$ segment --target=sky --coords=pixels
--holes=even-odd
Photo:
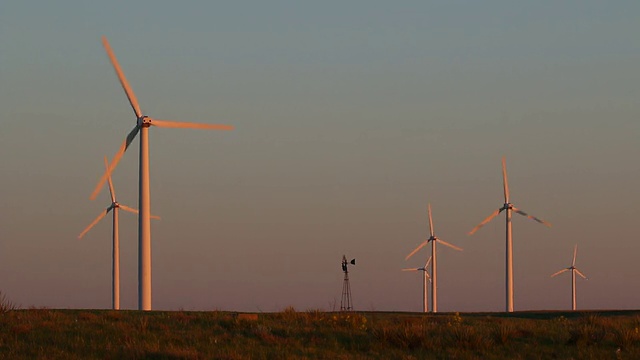
[[[640,240],[635,222],[640,211],[640,120],[640,3],[636,1],[445,1],[327,1],[311,3],[292,1],[55,1],[3,1],[0,6],[0,184],[4,208],[0,214],[0,292],[22,307],[75,308],[109,308],[111,304],[111,219],[107,217],[79,241],[77,236],[110,202],[106,187],[94,202],[88,198],[103,171],[103,156],[112,157],[136,120],[99,40],[106,35],[145,113],[155,118],[235,125],[233,132],[156,128],[150,129],[151,212],[163,218],[152,223],[153,309],[164,310],[280,311],[284,308],[338,310],[343,278],[340,263],[343,254],[358,261],[349,271],[355,310],[421,311],[421,274],[401,272],[401,268],[422,266],[431,252],[425,249],[406,262],[404,257],[428,237],[427,203],[432,205],[436,235],[464,249],[461,253],[441,246],[438,251],[439,311],[504,311],[505,217],[497,218],[470,237],[466,233],[503,204],[501,158],[505,155],[512,201],[517,207],[554,224],[550,229],[518,215],[513,222],[515,310],[570,310],[570,275],[549,276],[571,263],[573,248],[578,243],[577,267],[590,278],[578,281],[578,309],[637,309],[640,305]],[[121,212],[121,308],[137,309],[137,217]],[[136,139],[112,176],[119,202],[137,208],[138,143]]]

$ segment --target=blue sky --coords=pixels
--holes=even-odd
[[[504,221],[499,218],[469,238],[465,233],[502,204],[500,157],[505,156],[515,205],[554,224],[551,230],[523,218],[514,219],[515,310],[570,308],[570,277],[548,278],[552,273],[569,264],[574,243],[579,245],[578,267],[591,278],[578,284],[578,308],[638,308],[636,255],[640,249],[634,224],[640,201],[638,155],[640,80],[640,4],[634,1],[607,3],[592,1],[541,2],[473,1],[424,2],[349,1],[308,4],[297,2],[102,2],[60,1],[55,3],[14,1],[0,4],[0,186],[5,206],[0,221],[0,291],[23,306],[106,308],[110,306],[110,221],[103,221],[80,242],[75,236],[109,203],[106,191],[93,202],[87,199],[102,170],[102,156],[112,156],[135,120],[100,43],[100,36],[107,36],[145,112],[156,118],[234,124],[232,133],[169,129],[151,129],[151,211],[164,219],[152,225],[154,309],[274,311],[286,307],[331,309],[340,296],[342,276],[339,265],[342,254],[359,259],[351,274],[355,309],[418,311],[421,307],[420,276],[399,272],[400,268],[422,265],[428,251],[405,263],[404,257],[428,235],[426,205],[431,202],[438,236],[465,249],[461,254],[442,248],[439,254],[439,310],[444,311],[498,311],[504,308]],[[121,214],[122,306],[135,309],[137,296],[137,218]],[[137,207],[137,140],[113,174],[120,202]]]

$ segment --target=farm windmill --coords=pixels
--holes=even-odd
[[[353,309],[352,299],[350,286],[348,274],[348,266],[357,264],[355,258],[348,262],[346,257],[347,256],[343,255],[341,266],[342,270],[344,273],[343,287],[342,291],[341,304],[340,311],[352,311]]]

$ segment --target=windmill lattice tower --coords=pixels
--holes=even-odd
[[[342,292],[340,311],[352,311],[353,309],[351,292],[348,274],[348,265],[350,264],[355,265],[355,258],[348,262],[346,257],[347,256],[343,255],[342,262],[342,269],[344,273],[343,287]]]

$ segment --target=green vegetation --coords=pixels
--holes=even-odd
[[[640,312],[522,312],[510,314],[490,313],[424,315],[419,313],[354,312],[340,313],[314,310],[296,311],[292,308],[276,313],[242,314],[218,311],[206,312],[145,312],[133,311],[36,309],[18,310],[12,308],[0,313],[0,358],[11,359],[264,359],[561,359],[640,359]]]

